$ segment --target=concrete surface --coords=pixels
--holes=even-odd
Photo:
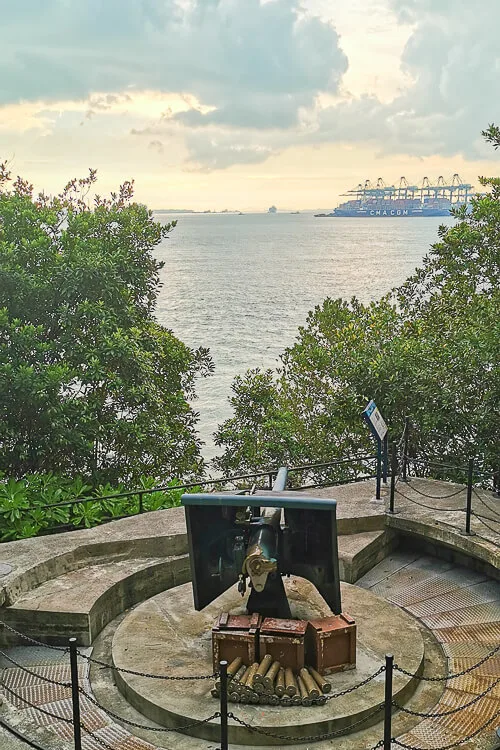
[[[167,673],[180,676],[210,674],[212,669],[211,628],[220,611],[244,612],[244,603],[234,586],[199,613],[193,609],[191,585],[187,584],[158,595],[140,605],[127,615],[116,631],[112,647],[113,663],[118,667],[146,673]],[[424,646],[420,632],[414,620],[397,607],[361,588],[342,584],[343,610],[355,618],[357,625],[357,669],[331,675],[332,693],[348,689],[376,672],[384,662],[385,654],[391,651],[401,666],[411,673],[418,673],[423,665]],[[268,706],[256,710],[256,706],[236,705],[235,709],[243,720],[273,732],[297,738],[334,731],[346,727],[370,713],[384,700],[384,679],[381,675],[356,692],[356,700],[349,694],[314,709],[299,707],[288,708]],[[116,683],[132,705],[149,718],[163,726],[181,726],[210,715],[218,704],[209,693],[210,682],[164,682],[119,672]],[[304,579],[292,577],[284,580],[294,618],[307,619],[328,616],[332,613],[313,585]],[[404,702],[416,687],[416,681],[397,673],[394,680],[394,695]],[[232,722],[230,729],[230,741],[239,744],[256,744],[255,735]],[[209,726],[187,731],[197,736],[216,740],[218,731]],[[263,744],[278,744],[262,736],[257,739]]]

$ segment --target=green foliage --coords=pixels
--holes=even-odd
[[[153,257],[153,250],[168,234],[176,222],[164,226],[155,221],[147,208],[132,201],[133,185],[127,182],[107,200],[96,195],[91,204],[88,196],[97,181],[92,170],[88,178],[70,182],[60,195],[50,198],[43,194],[34,197],[32,187],[19,178],[13,184],[5,164],[0,166],[0,469],[15,478],[36,472],[86,476],[94,484],[132,479],[141,475],[199,476],[203,468],[196,428],[197,416],[187,402],[194,397],[194,377],[211,373],[212,365],[207,349],[191,350],[154,320],[153,313],[158,293],[161,264]],[[93,511],[82,506],[82,519],[91,520]]]
[[[8,541],[76,528],[90,528],[106,521],[136,514],[140,511],[139,491],[128,494],[123,486],[99,485],[93,489],[80,478],[69,479],[52,474],[37,473],[18,480],[11,478],[0,481],[0,542]],[[157,485],[153,477],[141,477],[138,488],[147,491],[142,497],[142,507],[144,511],[165,509],[179,506],[183,490],[177,489],[179,482],[173,479],[163,490],[147,493]],[[126,497],[115,497],[124,492]],[[191,491],[199,491],[198,487]]]
[[[440,228],[438,241],[432,246],[420,269],[400,287],[379,301],[365,306],[356,300],[327,299],[310,314],[295,343],[281,355],[282,366],[276,373],[254,370],[235,380],[231,401],[235,415],[220,426],[214,439],[224,450],[215,463],[224,472],[252,470],[259,466],[327,461],[372,449],[372,442],[360,413],[370,398],[374,398],[389,423],[393,439],[399,439],[406,415],[412,416],[412,451],[456,465],[466,465],[468,456],[476,456],[489,471],[500,463],[499,447],[500,359],[500,179],[480,178],[490,192],[473,200],[471,211],[457,210],[455,226]],[[492,125],[484,135],[496,146],[500,145],[500,129]]]

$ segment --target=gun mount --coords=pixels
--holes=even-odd
[[[341,613],[340,579],[339,574],[335,500],[309,497],[294,493],[285,494],[286,469],[281,469],[271,492],[259,495],[203,494],[184,494],[181,501],[185,508],[195,609],[201,610],[236,582],[243,597],[250,587],[247,611],[270,617],[291,618],[290,609],[281,577],[292,574],[306,578],[314,584],[335,615]]]

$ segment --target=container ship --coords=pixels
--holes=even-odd
[[[468,204],[472,195],[473,186],[463,182],[458,174],[454,174],[451,182],[447,183],[441,175],[433,185],[426,176],[420,185],[410,185],[405,177],[401,177],[398,185],[386,185],[382,178],[378,179],[375,185],[369,180],[343,195],[349,199],[329,213],[314,214],[318,217],[409,217],[450,216],[450,210]]]

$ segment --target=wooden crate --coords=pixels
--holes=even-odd
[[[245,615],[231,615],[223,612],[218,618],[212,630],[212,651],[214,672],[218,672],[220,660],[227,660],[229,664],[238,656],[242,658],[243,663],[247,666],[259,660],[259,631],[262,619],[259,614]]]
[[[306,639],[306,651],[307,663],[313,667],[321,674],[326,674],[356,668],[356,623],[348,614],[344,613],[337,616],[328,617],[309,621]]]
[[[259,638],[260,648],[260,657],[269,654],[285,668],[289,667],[296,672],[305,666],[305,637],[308,623],[306,621],[274,618],[265,618],[262,624]]]

